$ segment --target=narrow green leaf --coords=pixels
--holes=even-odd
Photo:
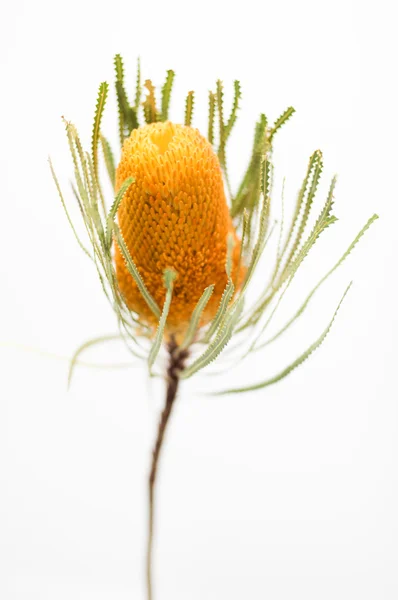
[[[297,359],[282,371],[275,376],[271,378],[253,385],[225,390],[219,392],[215,392],[215,395],[222,395],[238,393],[261,389],[278,382],[284,378],[303,363],[323,342],[328,334],[332,326],[342,303],[352,284],[352,281],[345,291],[335,311],[331,320],[326,328],[315,342],[309,346],[305,352],[300,355]]]
[[[129,136],[133,129],[138,127],[137,113],[134,107],[130,106],[126,91],[124,85],[124,70],[122,57],[119,54],[115,56],[115,66],[116,78],[115,85],[117,97],[119,117],[119,133],[121,145],[123,145],[125,139]]]
[[[98,144],[100,136],[100,132],[101,122],[107,98],[109,87],[108,82],[102,82],[99,87],[93,127],[92,138],[92,161],[93,163],[95,176],[98,181],[99,177],[98,172]]]
[[[234,293],[235,289],[234,285],[231,279],[228,279],[228,281],[221,298],[219,306],[215,316],[207,332],[206,333],[203,341],[206,343],[210,341],[214,334],[217,330],[222,322],[225,316],[230,302]]]
[[[261,183],[260,178],[261,170],[261,166],[266,147],[266,135],[267,121],[266,117],[263,113],[256,124],[251,157],[249,164],[235,198],[232,199],[231,214],[233,218],[241,214],[246,207],[249,212],[250,218],[248,232],[248,238],[250,240],[251,218],[254,213],[260,199],[261,189]]]
[[[78,359],[81,353],[90,347],[104,342],[122,338],[121,337],[120,334],[111,334],[98,337],[91,339],[80,345],[74,353],[70,361],[69,368],[68,377],[68,381],[67,385],[69,390],[74,370]]]
[[[209,107],[208,130],[208,139],[209,143],[213,145],[214,143],[214,131],[215,109],[215,95],[214,93],[210,91],[209,94]]]
[[[244,297],[241,296],[233,310],[229,311],[216,337],[209,345],[203,353],[190,365],[183,370],[180,377],[184,379],[188,378],[205,367],[217,358],[231,339],[235,326],[243,308]]]
[[[50,158],[48,160],[52,176],[55,184],[65,213],[76,240],[83,251],[92,261],[93,259],[90,253],[83,244],[80,239],[76,231],[66,206],[60,186],[57,178]]]
[[[112,187],[113,189],[115,186],[116,170],[114,156],[110,145],[107,139],[101,134],[100,136],[101,145],[108,174]]]
[[[176,272],[170,269],[166,269],[164,273],[164,283],[166,290],[166,296],[161,316],[160,315],[159,323],[154,342],[149,354],[148,363],[150,372],[159,352],[163,337],[168,314],[172,298],[173,288],[173,283],[176,277]]]
[[[167,121],[168,119],[169,107],[172,88],[175,75],[174,71],[168,69],[166,80],[162,88],[161,95],[161,121]]]
[[[296,110],[292,107],[288,107],[276,121],[271,129],[269,137],[269,141],[272,142],[272,140],[275,134],[290,118],[294,113],[295,111]]]
[[[130,254],[118,225],[113,222],[113,228],[115,233],[116,239],[127,266],[129,272],[134,279],[144,299],[156,318],[160,319],[160,310],[156,302],[151,295],[146,287],[142,278]]]
[[[191,126],[194,103],[194,93],[193,91],[189,91],[186,98],[185,107],[185,115],[184,124],[187,126]]]
[[[114,220],[115,218],[121,202],[127,190],[135,181],[133,177],[128,177],[123,183],[116,195],[107,217],[106,232],[106,245],[109,250],[112,242],[112,236]]]
[[[216,101],[218,113],[219,125],[219,134],[220,138],[218,154],[223,153],[224,143],[225,126],[224,122],[223,101],[224,92],[223,91],[223,84],[221,80],[217,80],[216,85]]]
[[[237,119],[237,115],[239,107],[239,102],[241,98],[241,86],[239,81],[235,79],[234,84],[234,94],[233,105],[231,111],[231,113],[225,126],[224,138],[224,146],[231,133]]]
[[[306,298],[304,302],[290,320],[274,335],[269,339],[254,348],[254,351],[259,350],[272,343],[288,330],[293,323],[303,314],[312,298],[321,286],[336,270],[345,260],[350,254],[361,238],[366,232],[374,221],[378,219],[378,215],[374,214],[360,231],[347,249],[333,267],[326,273],[312,290]]]
[[[138,57],[137,62],[137,68],[136,85],[135,102],[134,107],[136,115],[138,116],[138,113],[140,105],[142,91],[141,86],[141,68],[140,57]]]
[[[194,310],[187,330],[183,341],[179,349],[185,349],[189,347],[193,341],[199,325],[203,312],[206,307],[209,300],[213,292],[215,286],[212,284],[205,289]]]

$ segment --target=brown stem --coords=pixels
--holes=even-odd
[[[165,406],[161,414],[155,446],[153,450],[151,468],[149,478],[149,513],[147,555],[146,565],[147,587],[147,600],[153,600],[152,569],[152,561],[154,530],[155,487],[159,458],[167,426],[177,394],[180,373],[184,367],[184,363],[188,355],[186,350],[180,351],[174,339],[171,339],[168,348],[170,357],[167,372],[167,389]]]

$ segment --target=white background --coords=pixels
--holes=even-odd
[[[78,344],[91,337],[115,331],[115,320],[103,297],[94,272],[72,238],[50,177],[46,156],[50,153],[66,191],[71,171],[61,115],[76,122],[87,146],[98,84],[113,77],[112,56],[119,51],[125,56],[127,76],[133,90],[136,56],[142,57],[144,75],[161,84],[168,67],[178,72],[172,118],[180,120],[185,92],[197,89],[195,126],[205,127],[207,91],[220,76],[230,88],[235,77],[242,81],[243,98],[239,124],[230,143],[230,168],[235,186],[247,162],[254,122],[262,110],[273,120],[291,103],[298,112],[280,134],[275,150],[276,190],[286,174],[286,212],[290,210],[310,152],[320,147],[325,159],[323,194],[333,173],[340,173],[335,205],[339,223],[326,234],[281,310],[280,325],[374,211],[381,216],[348,262],[317,297],[302,322],[273,347],[222,377],[199,376],[183,386],[171,426],[161,467],[156,554],[156,600],[299,600],[395,600],[398,596],[398,452],[396,350],[392,343],[397,336],[396,235],[397,209],[397,52],[394,2],[339,1],[206,2],[49,2],[2,2],[0,24],[1,107],[0,116],[1,255],[0,495],[0,598],[7,600],[101,600],[144,599],[143,562],[146,520],[146,479],[151,445],[164,390],[161,383],[149,384],[145,367],[121,370],[78,368],[70,393],[66,392],[67,359]],[[344,288],[353,276],[354,285],[326,342],[311,360],[280,384],[252,394],[215,398],[196,392],[253,382],[277,373],[323,330]],[[106,363],[129,359],[116,342],[86,354],[86,360]],[[117,142],[113,97],[106,116],[106,132]],[[59,357],[39,355],[39,349]]]

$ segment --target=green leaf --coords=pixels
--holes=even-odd
[[[208,130],[208,139],[209,143],[213,145],[214,143],[214,131],[215,109],[215,95],[214,93],[210,91],[209,94],[209,107]]]
[[[109,87],[107,82],[102,82],[99,87],[93,127],[92,138],[92,159],[94,167],[94,171],[96,179],[98,180],[98,145],[100,134],[101,122],[107,98]]]
[[[119,118],[119,132],[121,145],[123,145],[124,141],[131,133],[133,129],[138,128],[139,125],[135,108],[130,106],[124,84],[124,70],[122,57],[118,54],[115,57],[115,66],[116,78],[115,85],[117,97]]]
[[[128,177],[123,183],[116,195],[107,217],[106,234],[106,244],[108,249],[110,249],[112,240],[112,234],[114,221],[121,202],[127,190],[135,181],[133,177]]]
[[[230,310],[221,326],[217,335],[198,359],[197,359],[190,365],[183,370],[180,376],[183,379],[188,378],[205,367],[217,358],[231,339],[236,323],[243,308],[244,297],[241,296],[233,310]]]
[[[215,395],[222,395],[238,393],[261,389],[278,382],[284,378],[303,363],[323,342],[328,334],[332,326],[342,303],[352,284],[352,281],[345,291],[335,311],[331,320],[325,329],[315,342],[310,345],[305,352],[304,352],[292,363],[282,371],[273,377],[253,385],[239,388],[234,388],[217,392],[215,392]]]
[[[266,147],[266,133],[267,121],[266,117],[263,113],[256,124],[251,158],[249,164],[235,198],[232,199],[231,214],[233,218],[241,214],[245,207],[248,211],[250,216],[248,232],[248,239],[250,239],[251,219],[260,200],[261,190],[261,183],[260,179],[262,162]]]
[[[208,330],[205,335],[204,341],[205,343],[209,342],[212,337],[219,327],[223,320],[227,312],[229,304],[231,300],[235,290],[234,284],[229,278],[227,284],[223,292],[218,309],[214,318]]]
[[[141,86],[141,68],[140,59],[138,56],[137,63],[137,68],[136,85],[135,102],[134,107],[136,115],[138,115],[139,108],[140,104],[142,91]]]
[[[164,273],[164,283],[166,290],[166,296],[162,313],[160,317],[154,343],[149,354],[148,363],[150,372],[159,352],[163,337],[168,314],[172,298],[173,288],[173,283],[177,275],[176,272],[171,269],[166,269]]]
[[[185,115],[184,124],[187,126],[191,126],[194,103],[194,91],[189,91],[186,98],[185,109]]]
[[[68,383],[67,385],[69,390],[74,370],[78,359],[82,352],[90,347],[104,342],[121,338],[120,334],[111,334],[98,337],[91,339],[84,343],[80,345],[74,353],[70,361],[68,376]]]
[[[92,261],[93,259],[90,253],[83,244],[78,236],[66,206],[60,186],[57,178],[50,158],[48,160],[53,180],[55,184],[65,213],[76,240],[83,251]]]
[[[214,284],[212,284],[205,289],[194,310],[187,330],[183,341],[180,347],[181,350],[189,347],[193,341],[199,325],[200,320],[210,298],[214,290]]]
[[[111,184],[113,189],[115,187],[116,171],[114,158],[111,147],[109,143],[105,137],[100,133],[100,139],[103,153],[106,167]]]
[[[295,112],[295,109],[292,107],[288,107],[276,121],[271,129],[269,137],[269,141],[272,142],[272,140],[275,134],[290,118]]]
[[[235,79],[234,84],[234,96],[233,105],[231,111],[231,113],[225,126],[224,137],[224,145],[225,145],[231,133],[237,119],[237,115],[239,107],[239,102],[241,98],[241,86],[239,81]]]
[[[319,159],[319,152],[317,149],[312,155],[309,160],[306,174],[299,192],[297,198],[296,205],[292,220],[287,237],[286,241],[282,250],[281,255],[284,256],[289,246],[300,217],[305,198],[305,196],[309,183],[312,172],[316,163]],[[295,251],[293,249],[293,253],[290,254],[291,257]]]
[[[166,80],[162,88],[161,95],[161,121],[168,121],[168,115],[170,102],[170,98],[174,79],[175,75],[174,71],[168,69]]]
[[[147,289],[141,276],[130,254],[118,225],[114,222],[113,227],[115,233],[116,239],[127,266],[129,272],[136,283],[144,299],[156,318],[160,319],[160,310],[156,302]]]
[[[350,254],[361,238],[366,232],[374,221],[378,219],[378,215],[374,214],[367,222],[344,253],[332,268],[326,273],[312,290],[306,298],[304,302],[290,320],[273,336],[258,346],[254,348],[254,351],[259,350],[270,344],[278,338],[289,329],[292,324],[303,314],[313,296],[321,286],[336,270],[345,260]]]
[[[221,80],[217,80],[216,85],[216,101],[218,113],[219,123],[219,132],[220,140],[218,153],[221,157],[220,162],[221,162],[224,146],[224,131],[225,127],[224,123],[223,104],[223,98],[224,94],[223,89],[223,84]]]

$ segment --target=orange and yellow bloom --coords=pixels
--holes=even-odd
[[[174,284],[173,297],[167,319],[167,331],[179,333],[186,329],[198,300],[206,287],[214,283],[214,292],[203,313],[201,323],[205,324],[214,317],[228,278],[226,272],[227,238],[229,233],[233,234],[232,269],[231,276],[234,281],[243,279],[244,266],[239,263],[240,242],[233,226],[224,191],[223,177],[219,161],[210,143],[194,128],[165,121],[148,124],[134,130],[124,142],[121,159],[116,171],[116,192],[128,177],[133,177],[134,181],[125,194],[118,212],[119,225],[129,252],[148,290],[159,306],[163,306],[165,295],[163,283],[163,273],[168,268],[174,269],[178,275]],[[155,318],[144,299],[127,267],[120,249],[116,244],[115,257],[118,283],[129,307],[150,323],[155,323]]]

